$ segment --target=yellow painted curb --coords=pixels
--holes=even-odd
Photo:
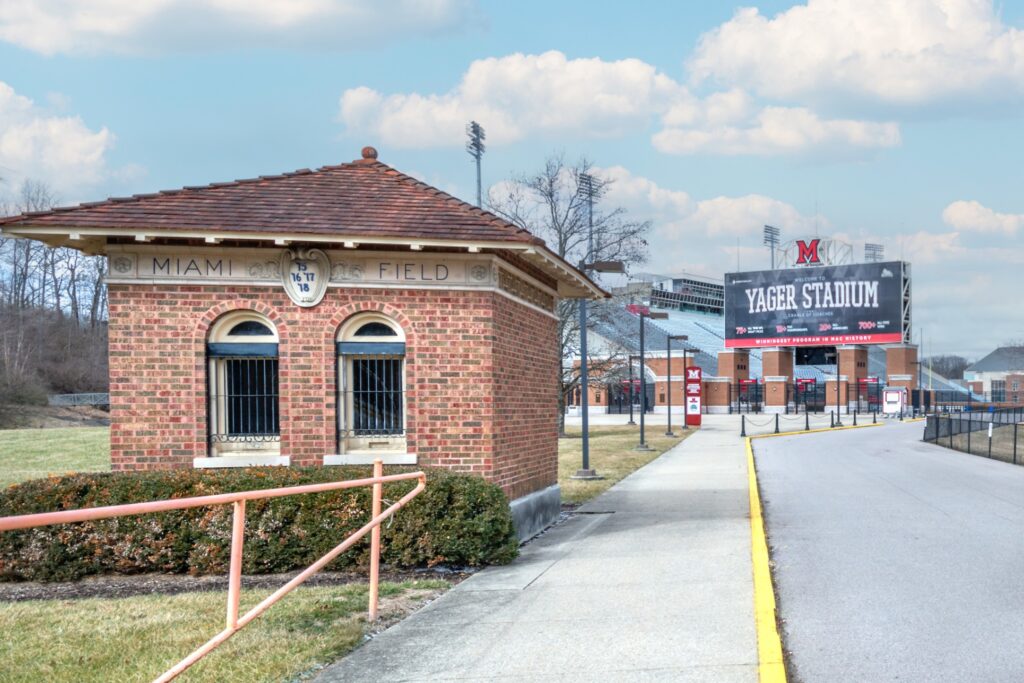
[[[751,551],[753,570],[754,598],[754,607],[757,636],[759,665],[758,670],[760,683],[785,683],[787,680],[781,645],[781,639],[777,628],[775,595],[770,571],[768,551],[751,442],[748,436],[745,440],[747,459],[750,506],[750,516],[752,547]]]
[[[753,570],[755,622],[757,635],[759,664],[758,669],[760,683],[786,683],[787,679],[777,623],[776,603],[768,550],[752,447],[752,439],[807,434],[882,426],[886,423],[867,424],[774,434],[765,434],[746,437],[745,441],[747,458],[751,533],[751,553]]]
[[[839,431],[845,430],[884,426],[884,422],[873,423],[844,426],[840,427],[820,428],[787,432],[774,433],[751,435],[748,439],[778,437]]]

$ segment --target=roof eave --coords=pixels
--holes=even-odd
[[[583,273],[547,248],[543,241],[534,237],[524,240],[481,240],[370,236],[355,234],[339,234],[256,231],[245,232],[213,229],[125,228],[79,227],[52,225],[34,225],[21,215],[20,220],[0,219],[0,234],[39,240],[54,246],[65,246],[96,254],[105,254],[108,238],[133,239],[141,244],[155,239],[176,241],[187,240],[202,240],[215,244],[223,240],[273,242],[282,247],[291,243],[354,244],[369,246],[396,246],[416,245],[420,248],[428,247],[477,251],[485,249],[514,251],[553,277],[558,282],[557,293],[564,298],[606,299],[612,296]]]

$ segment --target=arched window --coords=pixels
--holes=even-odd
[[[211,457],[242,456],[276,456],[280,454],[278,352],[278,335],[273,324],[263,316],[251,311],[236,311],[220,317],[211,328],[207,346],[209,397],[209,452]]]
[[[338,450],[340,454],[379,452],[405,452],[405,336],[401,327],[387,317],[377,314],[361,314],[350,319],[340,328],[337,339],[338,377]]]

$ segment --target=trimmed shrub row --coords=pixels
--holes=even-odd
[[[232,506],[222,505],[0,533],[0,580],[70,581],[94,574],[151,572],[205,574],[227,572],[230,551]],[[476,476],[429,469],[426,490],[382,526],[382,564],[405,568],[439,565],[472,566],[507,563],[517,555],[517,544],[507,501],[500,488]],[[24,482],[0,492],[0,516],[16,515],[325,482],[373,476],[370,468],[252,468],[231,470],[178,470],[125,474],[78,474]],[[307,567],[368,521],[371,507],[371,487],[247,502],[243,572],[253,574],[284,572]],[[362,541],[332,562],[328,569],[362,569],[368,566],[369,533]],[[414,481],[385,484],[384,500],[394,502],[414,487]]]

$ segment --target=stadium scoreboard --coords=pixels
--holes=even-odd
[[[725,277],[725,347],[730,348],[750,348],[776,346],[825,346],[830,345],[900,343],[905,341],[910,328],[910,295],[909,264],[895,261],[729,273]]]

